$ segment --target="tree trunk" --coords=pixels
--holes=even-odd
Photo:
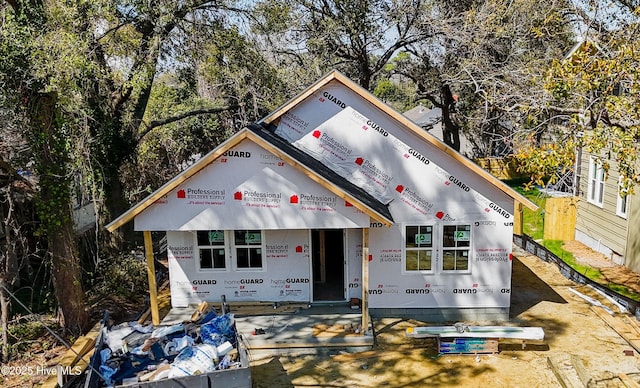
[[[441,89],[442,93],[443,107],[442,105],[443,125],[443,141],[452,148],[458,152],[460,152],[461,147],[460,140],[460,125],[457,116],[458,114],[456,105],[458,97],[453,95],[448,85],[443,85]]]
[[[40,188],[40,196],[37,202],[40,220],[47,237],[55,296],[58,304],[58,312],[61,326],[69,333],[81,334],[88,323],[81,277],[81,270],[71,208],[71,194],[70,190],[68,145],[69,139],[65,126],[58,116],[57,99],[53,93],[35,93],[32,97],[30,116],[33,133],[32,139]]]
[[[15,251],[12,230],[11,226],[13,218],[13,203],[11,195],[11,180],[9,180],[8,186],[10,190],[6,190],[6,199],[0,206],[0,220],[2,220],[2,227],[5,238],[5,251],[0,252],[0,325],[2,348],[2,355],[1,353],[2,362],[7,362],[9,358],[8,327],[8,323],[10,319],[11,305],[10,295],[7,291],[12,289],[16,281],[17,273],[17,256]],[[6,210],[4,204],[8,204]]]
[[[10,318],[10,300],[9,296],[5,290],[8,285],[6,280],[5,280],[4,276],[0,276],[0,308],[1,312],[0,321],[0,326],[2,346],[1,362],[6,363],[9,359],[8,327],[8,322]]]

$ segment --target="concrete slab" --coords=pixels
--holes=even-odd
[[[361,329],[362,315],[360,310],[352,310],[346,302],[335,304],[320,304],[307,307],[280,311],[270,306],[265,306],[261,312],[253,314],[242,313],[248,309],[239,308],[234,312],[234,306],[230,305],[230,312],[234,313],[235,324],[240,338],[252,358],[270,355],[303,354],[312,354],[328,349],[357,351],[368,350],[374,345],[373,333]],[[171,325],[186,321],[190,319],[197,306],[193,306],[186,308],[172,308],[162,321],[161,325]]]

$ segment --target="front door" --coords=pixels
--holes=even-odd
[[[345,300],[344,271],[345,267],[344,252],[344,241],[342,229],[322,229],[320,230],[311,230],[312,253],[313,289],[313,301],[341,301]]]

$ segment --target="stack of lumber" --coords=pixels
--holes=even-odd
[[[626,314],[619,316],[614,316],[609,313],[603,308],[599,306],[592,306],[591,309],[606,323],[633,347],[638,352],[640,352],[640,326],[636,319]]]
[[[79,337],[67,352],[61,358],[56,367],[56,373],[49,376],[49,378],[43,383],[42,388],[49,388],[62,387],[71,375],[78,375],[84,372],[89,365],[91,357],[95,350],[95,343],[101,329],[101,324],[97,323],[86,335]]]

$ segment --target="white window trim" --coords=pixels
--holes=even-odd
[[[237,230],[252,230],[250,229],[237,229],[235,230],[230,230],[226,231],[229,237],[227,241],[229,241],[230,247],[228,257],[231,261],[234,270],[238,272],[266,272],[266,258],[265,253],[265,230],[259,229],[261,236],[261,241],[260,246],[262,258],[262,266],[258,267],[240,268],[237,264],[236,249],[234,232]],[[257,245],[253,245],[252,247],[257,247]]]
[[[224,230],[224,238],[225,262],[225,268],[202,268],[200,262],[200,247],[206,247],[205,245],[201,246],[198,244],[198,240],[197,235],[199,231],[194,231],[193,235],[195,250],[195,254],[196,268],[198,272],[212,273],[216,273],[229,272],[231,269],[230,265],[229,244],[229,240],[228,231]]]
[[[218,273],[235,271],[238,272],[266,272],[266,256],[264,255],[265,249],[265,230],[259,230],[261,234],[261,242],[260,247],[262,254],[262,267],[244,268],[239,268],[237,264],[236,249],[234,234],[235,230],[224,230],[225,242],[224,240],[225,258],[225,268],[202,268],[200,264],[200,246],[197,239],[197,231],[193,232],[194,239],[196,266],[197,271],[207,273]]]
[[[629,199],[625,189],[622,186],[623,176],[619,176],[618,188],[617,199],[616,210],[616,214],[622,218],[627,219],[628,209],[628,201]],[[622,193],[625,196],[621,196]]]
[[[407,275],[426,274],[435,274],[438,262],[437,258],[438,254],[437,244],[438,238],[437,225],[433,224],[421,223],[407,223],[402,225],[401,234],[402,232],[402,273]],[[406,228],[409,226],[428,226],[432,227],[432,247],[428,249],[430,249],[432,253],[431,260],[431,270],[406,270],[406,254],[407,250],[406,243]],[[429,250],[425,248],[424,250]]]
[[[450,222],[445,224],[433,223],[435,224],[421,223],[407,223],[402,225],[401,234],[402,232],[402,274],[406,275],[429,274],[431,275],[436,274],[449,275],[472,274],[472,260],[474,240],[472,223],[456,222]],[[433,241],[431,270],[424,270],[408,271],[406,268],[406,226],[430,226],[433,228],[432,237]],[[443,252],[446,248],[443,246],[444,226],[457,226],[459,225],[469,225],[470,229],[470,244],[468,248],[469,255],[468,258],[468,269],[464,270],[444,270],[443,265]]]
[[[589,172],[587,194],[587,202],[591,203],[600,207],[603,207],[604,202],[605,180],[605,176],[602,164],[598,159],[592,156],[589,163]],[[601,191],[598,191],[600,197],[593,191],[601,187]]]
[[[463,222],[449,222],[442,225],[441,231],[439,237],[439,247],[438,252],[439,272],[444,275],[472,274],[472,257],[474,241],[472,222],[465,223]],[[468,247],[464,247],[468,249],[468,268],[465,270],[446,270],[443,268],[444,264],[444,251],[445,249],[443,241],[444,233],[444,226],[458,226],[460,225],[469,225],[469,237],[470,243]],[[461,249],[455,249],[458,250],[463,250]]]

